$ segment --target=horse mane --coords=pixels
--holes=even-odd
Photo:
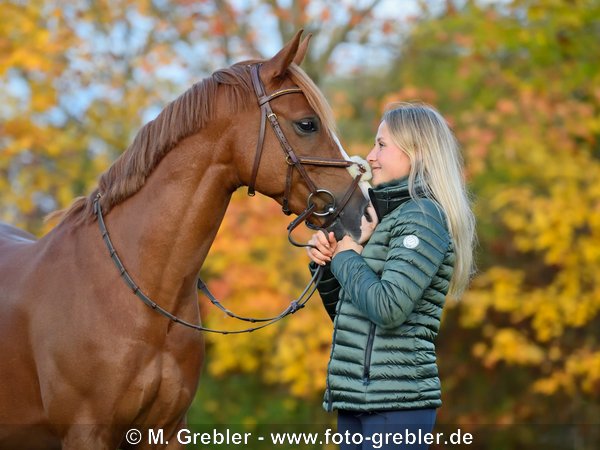
[[[115,206],[133,195],[143,187],[148,177],[168,152],[174,148],[180,141],[196,133],[207,125],[215,116],[215,106],[219,85],[228,86],[220,91],[225,97],[226,104],[231,106],[233,114],[254,104],[254,92],[248,65],[259,61],[248,61],[215,71],[211,76],[195,84],[163,109],[156,118],[143,126],[136,135],[133,141],[125,151],[99,178],[98,186],[90,195],[76,198],[68,208],[49,214],[46,220],[59,219],[63,222],[73,220],[76,225],[95,220],[93,205],[95,199],[100,192],[99,203],[105,215]],[[335,131],[335,124],[332,111],[323,95],[306,73],[295,64],[291,64],[288,69],[288,74],[294,83],[299,86],[331,136]]]

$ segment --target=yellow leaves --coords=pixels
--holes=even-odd
[[[539,2],[507,2],[502,8],[480,7],[473,1],[459,15],[442,15],[439,20],[425,20],[414,28],[390,79],[401,93],[394,100],[425,100],[420,91],[433,88],[437,95],[433,104],[450,115],[467,163],[467,179],[474,194],[480,241],[478,253],[479,272],[456,312],[446,316],[445,326],[468,335],[470,355],[485,367],[479,370],[451,351],[439,356],[444,373],[444,357],[453,361],[455,367],[470,365],[465,380],[473,381],[472,399],[487,388],[475,386],[492,372],[503,380],[495,383],[506,402],[474,401],[472,410],[495,421],[497,411],[515,413],[515,420],[529,420],[534,415],[543,419],[568,420],[595,417],[600,391],[595,373],[600,305],[600,181],[599,138],[600,104],[597,35],[589,32],[597,21],[598,8],[587,2],[577,2],[578,8],[565,1],[554,0]],[[567,402],[570,412],[546,412],[534,401],[524,401],[533,407],[525,413],[520,398],[536,399],[535,393],[564,399],[566,393],[595,405],[589,410]],[[454,396],[464,395],[466,383],[459,383]]]
[[[24,48],[17,48],[8,55],[2,62],[2,66],[7,67],[19,67],[26,70],[41,71],[45,71],[49,69],[49,61],[40,53],[34,53]]]
[[[532,326],[536,333],[537,339],[541,342],[547,342],[554,338],[559,337],[563,332],[565,323],[563,314],[561,316],[561,304],[555,296],[551,297],[546,297],[538,291],[530,296],[531,304],[528,308],[529,310],[536,309],[532,314]]]
[[[34,112],[43,112],[56,105],[58,100],[56,90],[52,86],[45,83],[30,81],[29,85],[31,90],[31,110]]]
[[[249,199],[241,189],[234,194],[225,218],[203,268],[208,273],[217,275],[209,283],[209,287],[227,308],[242,316],[268,317],[280,314],[302,290],[310,278],[308,270],[308,259],[304,250],[292,248],[286,238],[286,226],[290,219],[282,214],[279,206],[273,200],[260,196]],[[206,336],[209,344],[208,371],[218,377],[237,372],[252,373],[269,383],[287,385],[294,396],[306,398],[322,392],[331,339],[332,326],[316,294],[306,307],[275,325],[250,334],[225,336],[215,335]],[[242,329],[254,324],[237,322],[201,300],[203,319],[207,326],[224,329]],[[308,240],[309,232],[299,230],[298,241]]]
[[[285,324],[286,332],[279,337],[277,344],[275,358],[267,375],[267,379],[273,382],[281,382],[289,384],[292,394],[298,397],[309,397],[322,392],[325,386],[325,370],[328,361],[332,331],[332,324],[324,312],[317,294],[305,309],[295,315]]]
[[[57,26],[52,30],[46,26],[49,20],[57,20],[62,25],[62,16],[58,8],[52,11],[51,18],[47,17],[42,6],[43,2],[39,1],[31,1],[18,4],[3,5],[0,12],[0,75],[4,74],[9,68],[18,68],[26,72],[49,73],[57,73],[63,66],[63,60],[57,56],[64,52],[72,42],[72,34],[66,33],[63,26]]]
[[[484,364],[489,367],[492,367],[499,362],[503,361],[509,364],[523,365],[540,364],[544,359],[544,353],[542,348],[531,341],[517,329],[504,328],[496,331],[493,335],[491,341],[490,348],[479,352],[483,355]]]
[[[497,114],[485,119],[485,126],[495,130],[510,128],[510,132],[497,134],[499,141],[487,142],[487,153],[480,152],[482,131],[471,130],[466,134],[468,155],[484,155],[484,162],[503,169],[509,183],[501,188],[496,187],[481,204],[484,212],[501,220],[504,232],[497,237],[497,242],[508,246],[511,257],[503,266],[493,264],[477,277],[465,299],[461,319],[464,326],[474,327],[483,325],[485,340],[472,345],[472,354],[488,367],[494,367],[503,362],[509,365],[523,365],[539,368],[540,376],[531,380],[531,390],[544,395],[554,395],[561,391],[572,394],[580,390],[593,394],[598,388],[597,361],[595,356],[569,350],[571,343],[565,336],[572,336],[572,330],[579,329],[583,335],[600,310],[600,288],[596,280],[600,265],[600,168],[587,143],[596,125],[588,106],[571,100],[555,104],[549,99],[535,96],[533,91],[525,90],[520,100],[499,100],[496,109]],[[476,170],[482,173],[490,169],[481,163]],[[481,117],[471,123],[475,127]],[[493,324],[486,321],[495,316]]]
[[[600,387],[600,352],[585,348],[575,352],[567,358],[563,366],[547,377],[537,380],[533,386],[533,390],[542,394],[548,395],[552,395],[562,389],[573,396],[578,388],[584,393],[588,395],[592,395],[596,393]]]
[[[539,379],[534,382],[532,387],[533,391],[542,394],[549,396],[556,394],[558,391],[563,390],[570,394],[574,392],[572,380],[563,372],[557,372],[546,378]]]
[[[590,139],[592,114],[589,106],[571,99],[555,105],[548,99],[535,97],[530,90],[524,90],[522,96],[516,103],[511,100],[499,100],[496,110],[502,115],[502,127],[512,122],[519,132],[508,136],[505,146],[494,144],[492,150],[493,164],[506,166],[506,173],[518,176],[510,185],[490,193],[488,201],[484,203],[487,212],[500,218],[517,253],[512,258],[532,257],[533,265],[522,267],[523,277],[518,287],[521,306],[514,303],[515,295],[502,293],[508,300],[500,301],[497,294],[505,282],[498,274],[498,267],[491,267],[474,286],[475,293],[468,294],[470,298],[484,300],[482,305],[492,305],[492,310],[509,312],[512,320],[529,320],[536,339],[544,343],[560,337],[570,328],[584,327],[598,314],[599,301],[594,273],[600,269],[600,219],[599,215],[600,195],[600,166],[580,139]],[[470,315],[480,321],[482,306],[477,306]],[[491,125],[499,121],[497,117],[486,122]],[[505,157],[507,148],[511,149],[510,158]],[[549,140],[544,140],[544,134],[549,134]]]
[[[532,189],[527,187],[509,188],[496,194],[492,199],[491,206],[502,213],[502,218],[507,227],[515,234],[514,241],[522,252],[534,251],[542,254],[546,264],[564,267],[573,267],[593,261],[598,255],[597,249],[600,236],[596,231],[599,222],[597,205],[600,199],[597,194],[599,170],[589,160],[589,168],[586,174],[580,173],[577,178],[569,169],[570,163],[564,163],[565,170],[561,180],[554,180],[547,188],[549,193],[544,196],[534,195]]]
[[[330,332],[323,340],[317,339],[319,332],[312,326],[309,331],[292,332],[288,329],[286,333],[282,335],[277,345],[274,363],[266,378],[272,382],[289,384],[291,393],[298,397],[309,397],[323,390],[325,383],[325,375],[324,371],[328,358],[328,353],[323,348],[331,338]],[[323,325],[322,329],[332,328]],[[308,323],[303,320],[304,326]],[[318,335],[310,337],[314,333]]]
[[[515,327],[529,321],[536,340],[546,342],[561,336],[568,327],[582,327],[600,312],[600,289],[590,292],[585,292],[578,279],[569,274],[561,274],[547,286],[528,290],[525,283],[525,276],[522,272],[498,267],[493,267],[476,278],[470,291],[466,293],[463,301],[460,321],[463,326],[471,328],[485,324],[490,313],[496,312],[505,313]]]
[[[462,322],[470,327],[484,323],[487,314],[504,313],[513,329],[491,327],[486,336],[486,341],[473,346],[473,354],[489,366],[500,362],[536,366],[543,360],[539,350],[547,346],[552,349],[546,356],[544,373],[563,363],[566,369],[533,381],[533,391],[550,395],[562,390],[571,392],[584,386],[574,381],[581,369],[565,350],[569,345],[560,340],[574,329],[584,330],[600,312],[600,289],[596,280],[600,265],[600,185],[600,167],[587,142],[594,139],[595,119],[590,105],[570,99],[560,102],[540,96],[530,89],[525,89],[517,100],[499,100],[496,106],[497,115],[485,119],[485,126],[493,129],[510,128],[510,133],[498,134],[500,141],[489,143],[487,162],[497,168],[502,167],[509,183],[503,188],[496,188],[482,204],[485,212],[500,220],[505,232],[496,239],[510,243],[511,260],[504,263],[511,270],[492,265],[474,281],[473,290],[467,295]],[[471,132],[475,139],[468,143],[467,152],[477,148],[477,133]],[[531,330],[526,334],[518,334],[521,329]],[[484,166],[478,166],[479,171],[490,170]]]
[[[463,309],[460,320],[463,326],[468,327],[472,327],[479,326],[486,321],[486,315],[489,310],[494,309],[502,312],[513,313],[516,320],[521,320],[523,315],[519,311],[524,302],[522,290],[522,285],[524,276],[521,272],[513,271],[500,267],[493,267],[483,274],[475,278],[473,288],[465,294],[463,302]]]

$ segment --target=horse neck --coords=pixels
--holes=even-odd
[[[227,149],[214,142],[202,142],[201,136],[197,135],[184,141],[168,153],[149,177],[140,191],[112,209],[105,219],[114,245],[128,271],[148,296],[162,302],[161,306],[177,311],[177,302],[185,295],[195,291],[195,280],[220,226],[233,191],[237,188],[236,172],[227,161],[231,159],[225,153]],[[214,148],[220,148],[220,153],[215,153]]]

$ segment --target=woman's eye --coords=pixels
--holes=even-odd
[[[312,119],[302,119],[302,120],[295,122],[295,126],[298,131],[303,134],[305,134],[314,133],[318,131],[318,126],[316,121]]]

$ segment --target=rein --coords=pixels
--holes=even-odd
[[[294,168],[299,172],[309,190],[306,209],[287,226],[289,243],[297,247],[315,247],[309,244],[301,244],[295,241],[291,235],[294,229],[304,220],[310,228],[316,228],[308,221],[311,216],[327,217],[321,227],[326,229],[335,222],[353,194],[366,170],[360,163],[343,159],[331,159],[315,157],[303,157],[297,155],[287,140],[275,114],[270,105],[270,101],[280,96],[303,92],[299,87],[283,89],[267,95],[259,75],[259,64],[251,66],[251,77],[261,114],[261,123],[252,173],[248,188],[248,196],[254,196],[256,180],[258,174],[266,132],[266,124],[268,120],[284,152],[288,168],[282,209],[285,215],[290,215],[289,202]],[[230,317],[243,321],[262,324],[248,329],[231,331],[212,329],[183,320],[163,308],[146,295],[135,282],[123,264],[110,238],[99,202],[102,193],[98,193],[93,202],[93,209],[97,219],[102,237],[113,261],[125,283],[142,302],[169,320],[195,330],[221,334],[237,334],[255,331],[271,325],[304,307],[314,293],[324,273],[320,265],[298,298],[292,301],[286,309],[276,316],[259,319],[239,316],[226,308],[214,297],[202,280],[198,277],[197,286],[212,303]],[[347,168],[357,164],[359,172],[342,198],[337,205],[335,196],[329,190],[317,188],[306,170],[305,165],[325,166]],[[318,211],[314,200],[319,197],[327,199],[325,207]]]
[[[303,308],[315,291],[318,284],[322,276],[321,266],[315,273],[309,283],[301,294],[296,300],[292,301],[286,309],[278,315],[273,317],[260,319],[255,319],[238,316],[227,309],[212,295],[203,282],[199,278],[197,285],[207,296],[214,305],[231,317],[241,320],[251,322],[263,322],[263,324],[258,326],[241,330],[230,331],[213,329],[189,322],[179,318],[163,308],[146,295],[135,282],[124,266],[110,238],[110,235],[106,226],[99,200],[101,196],[99,193],[94,200],[94,211],[96,215],[103,240],[108,248],[110,256],[124,281],[134,294],[148,306],[163,316],[174,322],[195,330],[226,335],[229,334],[238,334],[255,331],[273,324],[289,315],[293,314],[300,309]]]

